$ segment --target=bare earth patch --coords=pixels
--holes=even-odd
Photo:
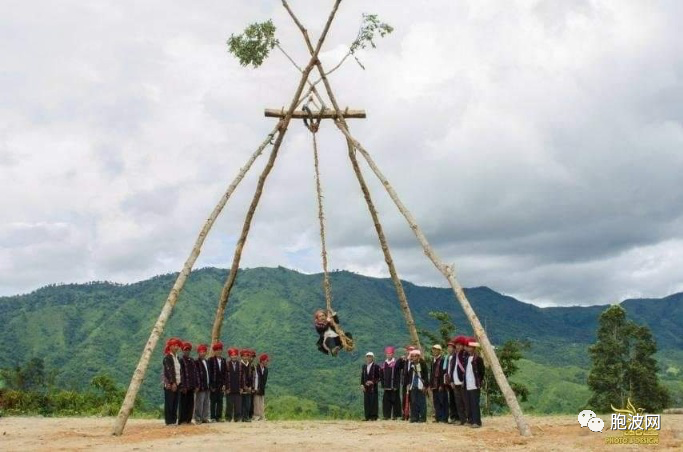
[[[519,437],[513,419],[508,416],[484,419],[484,428],[478,429],[433,423],[421,424],[387,421],[370,422],[348,421],[272,421],[243,424],[223,423],[174,427],[166,427],[160,420],[130,420],[122,437],[110,436],[114,418],[56,418],[18,417],[0,418],[0,450],[181,450],[223,450],[229,448],[272,450],[299,450],[307,448],[314,450],[371,450],[452,451],[460,447],[466,450],[592,450],[599,451],[614,448],[632,450],[649,447],[659,450],[681,450],[683,446],[683,415],[663,415],[658,446],[605,445],[605,437],[614,435],[607,421],[605,433],[594,433],[579,426],[575,416],[528,417],[534,436],[530,438]]]

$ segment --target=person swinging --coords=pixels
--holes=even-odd
[[[319,335],[317,343],[318,350],[325,354],[328,354],[336,357],[341,349],[345,347],[342,338],[335,328],[339,323],[339,319],[336,312],[331,312],[330,316],[324,309],[317,309],[314,314],[314,326]],[[347,340],[352,339],[352,334],[349,332],[342,332]]]

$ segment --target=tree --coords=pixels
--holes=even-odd
[[[600,315],[596,343],[589,347],[592,365],[588,378],[588,385],[593,393],[586,406],[600,412],[609,412],[613,406],[624,407],[630,398],[638,407],[646,408],[650,412],[661,410],[669,403],[669,396],[666,388],[660,385],[657,375],[658,367],[654,355],[656,351],[656,344],[647,326],[639,326],[627,319],[625,309],[618,305],[612,305]]]
[[[530,349],[530,343],[526,341],[513,340],[509,340],[496,350],[496,354],[502,367],[503,373],[508,380],[513,375],[519,370],[518,362],[523,356],[523,351]],[[481,391],[484,398],[484,405],[483,409],[484,413],[490,415],[501,410],[506,405],[506,400],[488,365],[482,383]],[[523,384],[511,381],[510,385],[516,396],[523,402],[527,401],[529,393],[528,388]]]
[[[447,312],[439,311],[432,311],[427,314],[438,321],[439,323],[438,331],[436,333],[423,329],[418,330],[420,335],[424,336],[429,344],[440,344],[445,349],[448,343],[455,332],[456,328],[450,316]]]

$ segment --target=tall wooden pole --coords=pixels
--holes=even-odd
[[[148,367],[150,358],[164,329],[166,323],[177,301],[179,295],[201,251],[202,246],[210,230],[230,197],[255,161],[261,154],[267,145],[270,144],[279,127],[279,123],[253,154],[235,178],[215,207],[199,233],[192,250],[176,280],[170,292],[159,316],[152,330],[130,382],[126,395],[116,419],[112,433],[117,436],[122,434],[129,416],[132,410],[138,392]]]
[[[446,277],[471,324],[475,334],[479,340],[485,357],[490,365],[496,380],[516,421],[521,436],[531,436],[531,431],[524,417],[520,406],[503,372],[497,357],[483,327],[480,322],[460,285],[455,278],[452,266],[445,265],[431,247],[418,225],[415,219],[401,201],[393,188],[381,172],[368,153],[361,145],[349,132],[347,123],[342,115],[337,115],[335,123],[347,140],[347,144],[357,149],[364,157],[373,171],[382,183],[393,201],[408,222],[427,255],[439,271]],[[331,102],[338,113],[340,111],[331,87],[321,64],[318,61],[317,67]],[[303,31],[303,27],[284,0],[283,3],[298,27]],[[310,41],[304,32],[304,37],[310,52],[311,48]]]
[[[301,80],[285,116],[282,120],[281,132],[276,139],[270,158],[259,180],[255,194],[246,217],[240,237],[237,243],[230,272],[221,292],[212,330],[212,342],[218,341],[221,332],[225,309],[228,302],[230,293],[236,280],[242,251],[248,235],[252,218],[262,193],[263,186],[276,158],[285,133],[309,76],[318,61],[318,56],[341,1],[336,0],[315,49],[311,53],[310,61],[303,70]],[[304,34],[308,37],[307,31],[304,30]]]
[[[405,218],[422,246],[425,253],[439,271],[445,276],[471,324],[475,334],[481,345],[484,355],[490,366],[496,381],[501,390],[517,424],[521,436],[531,436],[531,431],[515,395],[504,374],[498,359],[485,331],[464,292],[455,277],[453,267],[443,263],[431,246],[413,216],[401,201],[392,186],[379,169],[369,154],[358,141],[353,138],[341,120],[336,120],[337,126],[347,139],[351,140],[354,146],[363,156],[372,170],[385,188],[393,201]]]
[[[350,160],[363,194],[374,224],[385,260],[393,283],[397,293],[397,297],[405,319],[412,343],[422,349],[415,322],[412,315],[405,292],[400,279],[398,276],[380,220],[356,158],[353,143],[347,139],[347,147]],[[326,75],[319,60],[316,65],[326,89],[329,97],[334,109],[337,113],[337,119],[343,121],[348,129],[348,126],[337,102]],[[286,0],[283,0],[283,4],[293,20],[302,33],[307,46],[310,52],[313,52],[312,44],[306,33],[304,33],[305,29],[289,6]],[[310,89],[322,103],[322,99],[314,86]]]

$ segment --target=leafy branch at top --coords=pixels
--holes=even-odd
[[[259,67],[264,61],[268,57],[269,53],[275,46],[279,46],[279,42],[275,37],[276,28],[271,20],[260,23],[253,23],[246,28],[243,34],[235,35],[231,35],[227,42],[230,53],[236,56],[242,66],[246,66],[250,64],[255,68]]]

